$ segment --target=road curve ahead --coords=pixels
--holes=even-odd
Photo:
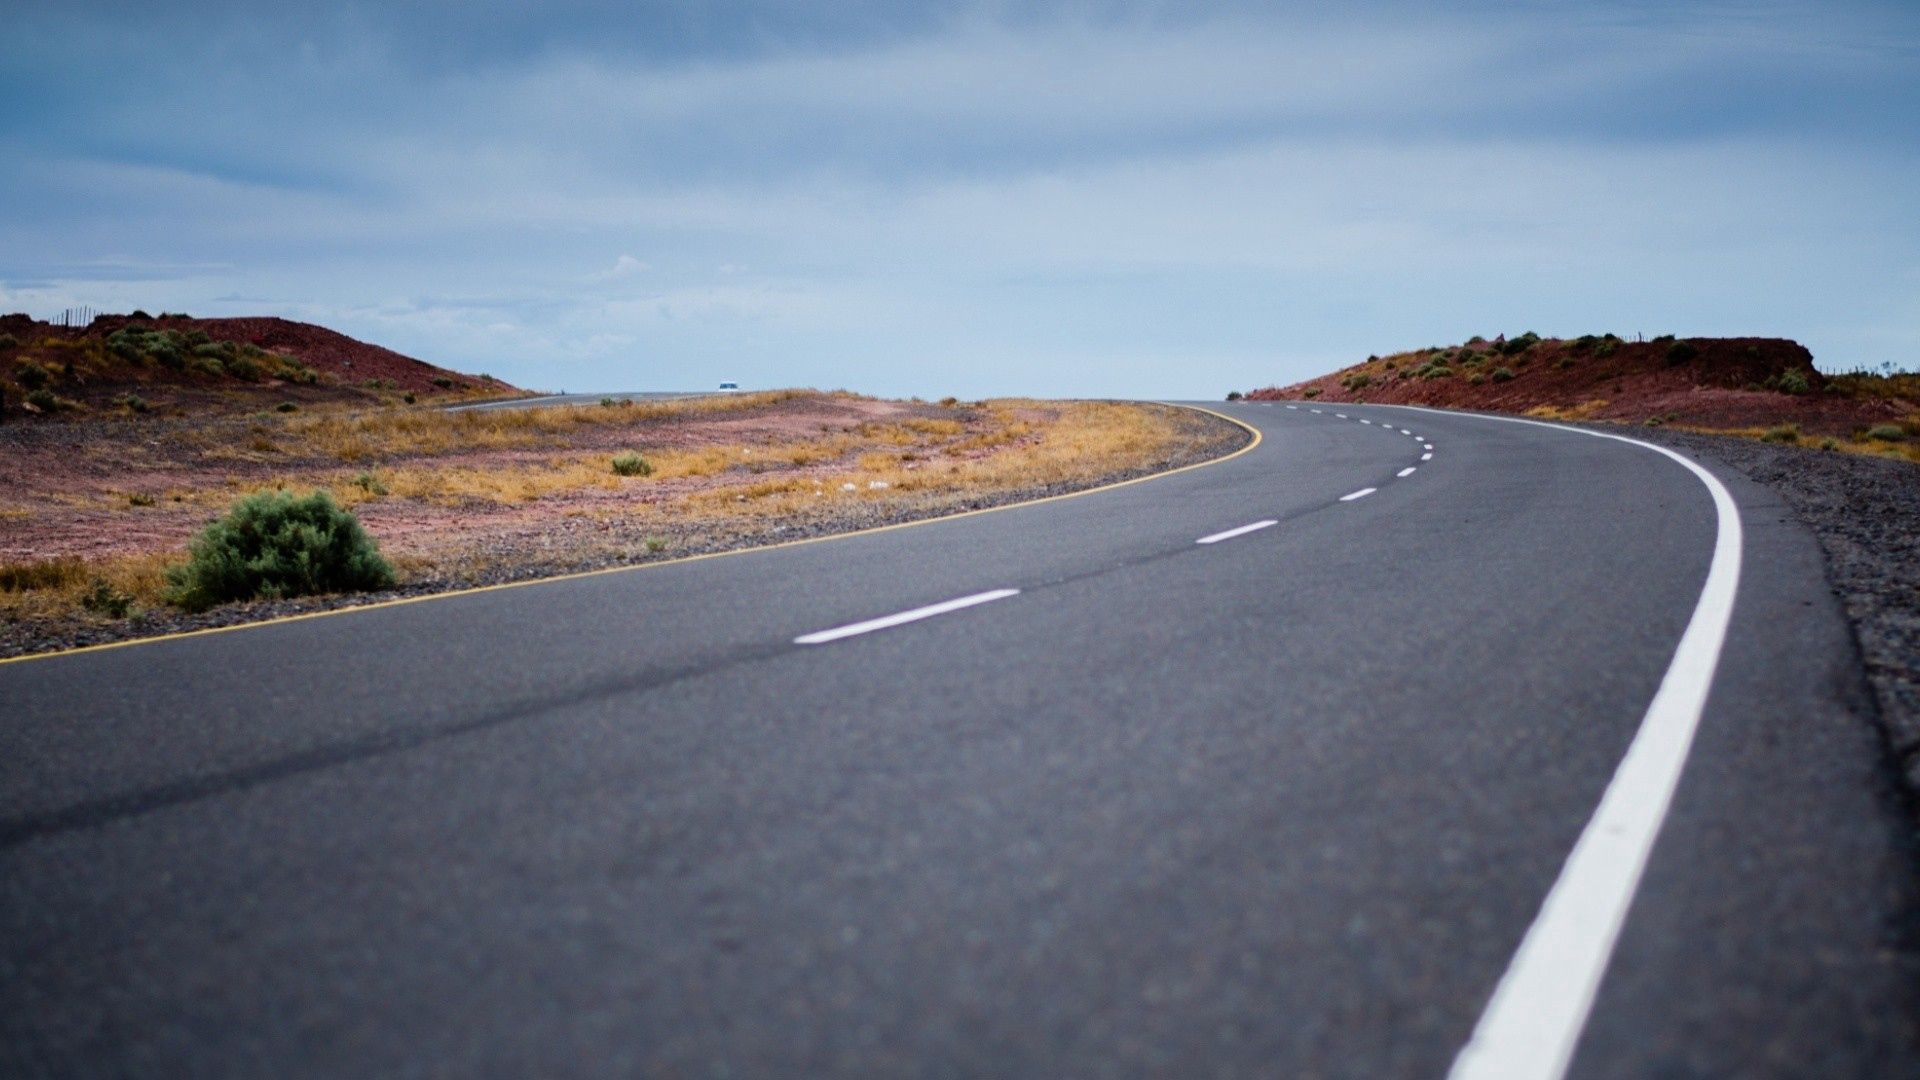
[[[1562,429],[1402,408],[1230,405],[1263,439],[1232,460],[1080,497],[836,540],[0,666],[0,1075],[1447,1076],[1916,1076],[1915,861],[1851,648],[1811,538],[1766,491],[1723,474],[1724,508],[1706,479],[1653,449]],[[1681,664],[1730,523],[1740,567],[1703,670]],[[1678,729],[1653,723],[1691,677],[1702,692]],[[1631,783],[1623,758],[1669,766],[1677,787]],[[1596,877],[1568,859],[1576,847],[1611,850]]]

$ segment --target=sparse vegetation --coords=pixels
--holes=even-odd
[[[1882,424],[1870,428],[1866,433],[1867,439],[1884,442],[1902,442],[1906,440],[1908,434],[1902,426],[1894,424]]]
[[[80,599],[81,606],[86,610],[95,614],[118,619],[127,618],[134,608],[134,598],[103,579],[95,578]]]
[[[24,390],[30,392],[42,389],[48,385],[51,376],[48,370],[39,363],[29,360],[21,363],[14,369],[13,380]]]
[[[1491,374],[1492,380],[1496,382],[1505,382],[1510,381],[1515,378],[1515,374],[1510,368],[1502,367],[1494,370]]]
[[[1230,402],[1242,400],[1244,395],[1239,391],[1230,391],[1226,396],[1226,400]]]
[[[26,404],[44,413],[53,413],[59,411],[63,406],[63,401],[51,391],[43,387],[31,391],[25,395],[24,400]]]
[[[1697,346],[1690,340],[1672,341],[1665,352],[1665,362],[1670,366],[1679,366],[1690,362],[1698,356],[1699,351]]]
[[[1317,398],[1322,392],[1320,387],[1309,387],[1303,391],[1303,397],[1310,399]]]
[[[651,475],[654,469],[651,463],[637,453],[627,452],[614,456],[611,463],[612,470],[615,474],[623,477],[644,476]]]
[[[390,587],[395,579],[393,570],[352,513],[339,507],[323,490],[301,497],[271,490],[238,500],[223,518],[209,525],[191,541],[189,562],[170,571],[168,601],[188,610],[201,610],[221,603],[259,598],[274,599],[323,593],[362,591]]]
[[[1762,435],[1762,439],[1768,442],[1797,443],[1801,435],[1799,424],[1787,423],[1768,428]]]

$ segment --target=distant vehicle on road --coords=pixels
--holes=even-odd
[[[739,387],[738,383],[733,381],[722,381],[719,385],[719,391],[738,391]]]

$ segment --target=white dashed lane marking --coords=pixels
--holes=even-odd
[[[1278,520],[1268,519],[1196,539],[1197,544],[1207,545],[1230,539],[1273,526],[1278,524]]]
[[[1398,478],[1404,478],[1410,475],[1416,471],[1417,466],[1410,466],[1403,469],[1396,474]]]
[[[1364,497],[1376,492],[1379,489],[1372,487],[1367,487],[1341,497],[1339,501],[1346,502],[1353,501]]]
[[[971,595],[890,615],[804,635],[794,639],[796,644],[808,645],[821,644],[921,620],[954,611],[1017,595],[1020,589],[1006,588]]]

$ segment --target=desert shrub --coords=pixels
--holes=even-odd
[[[1467,381],[1471,385],[1482,385],[1485,381],[1485,376],[1481,373],[1476,371],[1469,375]]]
[[[608,396],[600,398],[599,403],[602,407],[614,407],[617,403],[613,397]]]
[[[232,350],[219,343],[204,341],[192,345],[190,350],[193,355],[224,360],[227,356],[231,355]]]
[[[1696,358],[1698,354],[1698,347],[1692,341],[1671,341],[1665,353],[1665,360],[1668,365],[1675,366],[1687,363]]]
[[[149,507],[155,505],[156,501],[153,495],[143,492],[136,492],[128,494],[128,504],[132,507]]]
[[[667,540],[656,537],[649,537],[644,542],[647,551],[651,553],[657,553],[664,550],[667,546]]]
[[[1322,391],[1320,387],[1310,387],[1303,391],[1303,397],[1310,399],[1319,397]]]
[[[1237,391],[1230,391],[1226,396],[1226,401],[1238,401],[1242,400],[1244,396],[1241,392],[1236,390]]]
[[[1507,340],[1496,347],[1501,354],[1510,356],[1525,352],[1530,349],[1541,340],[1540,336],[1531,330],[1516,337]]]
[[[133,611],[133,597],[117,589],[104,579],[95,579],[89,588],[81,597],[80,603],[87,611],[113,618],[125,618]]]
[[[275,406],[277,412],[284,413],[291,413],[297,411],[298,407],[294,402],[288,401],[282,401]]]
[[[372,496],[385,496],[389,493],[387,488],[372,472],[364,472],[354,477],[352,484]]]
[[[1664,422],[1662,418],[1658,416],[1654,416],[1648,418],[1643,421],[1643,426],[1650,427],[1657,427],[1662,426]]]
[[[229,374],[244,381],[253,382],[257,381],[263,377],[265,373],[261,365],[251,357],[243,356],[235,356],[225,362],[226,369]]]
[[[1803,372],[1793,369],[1789,369],[1777,373],[1766,381],[1766,388],[1790,395],[1798,395],[1810,392],[1812,386]]]
[[[27,391],[34,391],[45,387],[50,379],[50,372],[43,366],[33,361],[25,361],[14,369],[14,381]]]
[[[1797,424],[1788,423],[1775,426],[1766,430],[1762,436],[1763,441],[1788,443],[1798,442],[1800,435],[1800,430]]]
[[[1364,373],[1356,373],[1342,379],[1341,384],[1350,391],[1356,391],[1364,388],[1372,383],[1370,376]]]
[[[12,349],[17,347],[19,343],[17,338],[12,333],[0,333],[0,349]]]
[[[1883,424],[1874,426],[1867,431],[1867,438],[1878,441],[1893,442],[1905,441],[1906,433],[1901,426],[1894,424]]]
[[[129,393],[115,399],[115,404],[134,413],[146,413],[150,411],[150,405],[145,399],[138,395]]]
[[[152,316],[142,309],[135,309],[128,317],[132,319],[147,321],[151,321]]]
[[[1620,340],[1609,335],[1593,348],[1594,356],[1603,358],[1613,355],[1619,346]]]
[[[1510,368],[1502,367],[1494,370],[1491,374],[1492,380],[1496,382],[1504,382],[1512,380],[1515,376],[1514,372]]]
[[[958,406],[958,397],[949,396],[941,399],[939,403],[942,407],[951,408]]]
[[[1829,451],[1836,450],[1839,444],[1833,437],[1827,437],[1822,439],[1819,445],[1820,449]]]
[[[452,388],[453,380],[445,376],[434,376],[431,381],[437,387],[444,389]]]
[[[1424,379],[1431,380],[1451,377],[1455,373],[1443,363],[1435,361],[1415,370],[1413,374]]]
[[[612,458],[611,464],[612,470],[618,476],[649,476],[653,471],[652,465],[638,453],[624,452]]]
[[[395,582],[393,570],[352,513],[341,508],[322,490],[300,497],[272,490],[238,500],[222,518],[210,524],[191,541],[189,562],[169,569],[167,601],[189,610],[201,610],[219,603],[257,598],[273,599],[330,592],[360,591],[388,587]]]
[[[415,404],[417,400],[416,396],[413,392],[409,391],[402,395],[402,401],[406,404]]]
[[[32,391],[25,395],[25,403],[45,413],[52,413],[58,411],[62,406],[61,400],[49,390],[43,387]]]

